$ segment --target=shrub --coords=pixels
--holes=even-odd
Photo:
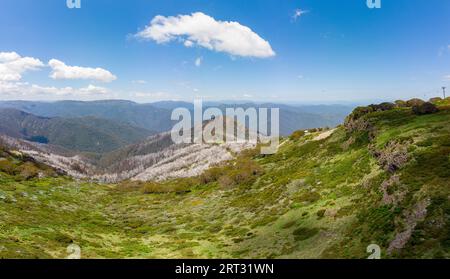
[[[374,111],[386,111],[391,110],[395,108],[395,104],[387,102],[383,102],[385,103],[378,104],[374,104],[368,106]]]
[[[400,100],[396,100],[395,103],[396,107],[401,108],[406,107],[408,106],[406,101]]]
[[[439,102],[443,101],[443,99],[439,97],[434,97],[436,98],[430,98],[429,103],[435,104]]]
[[[15,175],[17,170],[15,165],[10,161],[6,159],[2,159],[1,161],[0,159],[0,172],[2,172],[6,173],[10,175]]]
[[[142,193],[146,194],[157,193],[166,193],[168,192],[167,189],[160,184],[155,182],[146,182],[141,188]]]
[[[167,183],[149,182],[145,182],[141,187],[141,192],[144,194],[155,194],[174,193],[182,193],[189,192],[190,186],[190,185],[183,183],[176,183],[180,181],[174,180],[176,181],[171,181]]]
[[[415,99],[411,99],[406,102],[406,103],[408,107],[412,107],[421,105],[425,103],[426,102],[422,100],[417,98],[413,98]]]
[[[297,140],[304,136],[305,135],[305,131],[303,130],[300,130],[293,132],[291,136],[290,137],[291,140]]]
[[[244,159],[237,162],[235,166],[231,166],[225,171],[224,176],[229,178],[222,178],[220,182],[222,182],[221,185],[225,187],[239,184],[242,185],[248,185],[253,183],[257,177],[263,173],[262,169],[259,165],[254,162],[250,160]]]
[[[34,178],[38,176],[40,172],[39,168],[37,168],[34,164],[30,162],[27,162],[23,164],[18,168],[20,177],[24,179],[24,180],[28,180]]]
[[[223,174],[223,169],[219,167],[212,167],[207,170],[199,177],[200,181],[202,184],[206,184],[217,181]]]
[[[420,105],[414,106],[413,105],[412,111],[417,115],[422,115],[435,113],[439,111],[437,107],[433,104],[428,102],[426,102]]]
[[[240,184],[241,185],[245,184],[246,185],[253,183],[257,177],[263,173],[263,169],[255,162],[249,158],[240,156],[235,162],[228,162],[221,166],[212,167],[199,176],[199,183],[206,184],[217,181],[223,187],[228,187]]]
[[[345,123],[353,122],[353,121],[357,120],[363,116],[370,113],[378,111],[386,111],[394,109],[396,106],[396,104],[388,102],[383,102],[385,103],[377,104],[372,104],[368,106],[363,106],[355,108],[351,114],[347,117]]]
[[[147,182],[126,180],[117,185],[116,191],[129,192],[139,191],[144,194],[152,194],[175,193],[184,193],[189,192],[191,188],[199,182],[194,178],[181,178],[163,182],[159,182],[151,181]]]
[[[345,121],[345,126],[346,126],[350,123],[351,123],[365,115],[369,113],[373,112],[373,108],[369,107],[356,107],[350,115],[348,115]]]
[[[231,177],[224,175],[225,176],[221,176],[218,181],[221,186],[225,188],[228,188],[235,185],[235,182]]]

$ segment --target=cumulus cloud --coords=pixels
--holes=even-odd
[[[20,97],[25,99],[39,96],[47,98],[62,97],[88,97],[101,95],[103,96],[108,94],[109,90],[103,87],[91,85],[81,88],[66,87],[42,86],[34,84],[30,84],[26,82],[4,82],[0,81],[0,95],[6,96],[10,96],[16,98]]]
[[[45,66],[40,60],[35,58],[29,57],[22,57],[15,52],[0,52],[0,81],[20,81],[24,72],[28,71],[37,70]]]
[[[160,44],[178,40],[183,42],[184,46],[189,47],[198,46],[220,52],[224,52],[235,56],[265,58],[275,56],[275,53],[269,43],[249,28],[237,22],[229,21],[220,21],[216,20],[212,17],[200,12],[197,12],[190,15],[182,15],[166,17],[159,15],[153,18],[150,25],[146,26],[144,30],[138,32],[135,36],[142,39],[153,40]]]
[[[91,84],[81,88],[65,87],[43,86],[22,81],[22,75],[27,71],[38,70],[46,65],[38,59],[30,57],[23,57],[15,52],[0,52],[0,94],[2,98],[19,99],[56,99],[59,97],[75,97],[88,98],[98,96],[105,96],[109,94],[109,90],[103,87],[96,86]],[[63,62],[54,59],[49,62],[49,66],[53,69],[52,78],[87,78],[105,81],[110,81],[117,78],[105,70],[97,68],[98,69],[75,67],[66,66]]]
[[[52,72],[49,76],[53,79],[80,79],[95,80],[105,82],[110,82],[117,79],[117,77],[107,70],[100,68],[94,68],[74,66],[68,66],[63,62],[55,59],[51,59],[48,64],[52,68]]]
[[[79,89],[80,94],[91,95],[103,95],[108,93],[109,91],[109,90],[103,87],[91,85],[90,83],[90,85],[84,88]]]

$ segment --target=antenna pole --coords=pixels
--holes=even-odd
[[[446,97],[446,87],[442,87],[443,93],[444,100]]]

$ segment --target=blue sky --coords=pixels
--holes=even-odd
[[[44,100],[67,99],[95,99],[116,98],[147,102],[163,99],[179,99],[191,101],[197,96],[208,100],[243,99],[260,101],[313,102],[353,101],[373,99],[392,99],[416,97],[427,98],[440,94],[440,86],[450,86],[450,0],[382,0],[382,9],[368,9],[365,0],[230,0],[224,1],[176,0],[131,0],[125,1],[81,0],[81,9],[67,9],[66,0],[2,0],[0,7],[0,51],[4,56],[0,61],[0,99],[31,99]],[[176,32],[165,25],[161,32],[170,32],[168,41],[158,41],[155,34],[145,37],[135,35],[151,26],[150,21],[157,15],[163,16],[162,25],[173,20],[178,23]],[[239,23],[239,29],[225,33],[225,41],[207,48],[198,38],[207,38],[228,29],[214,29],[224,27],[230,21]],[[184,25],[180,15],[198,27],[196,19],[204,18],[191,15],[199,12],[215,22],[192,31]],[[27,69],[22,59],[19,70],[7,63],[26,57],[39,60],[25,60],[32,65]],[[52,58],[63,64],[58,68],[49,65]],[[196,36],[188,47],[186,42],[192,34]],[[260,46],[261,52],[253,54],[254,46]],[[303,11],[299,17],[294,18],[296,11]],[[93,70],[100,67],[103,71]]]

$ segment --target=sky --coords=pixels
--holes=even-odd
[[[365,0],[225,0],[216,1],[194,0],[134,0],[120,1],[98,0],[81,0],[81,7],[69,9],[65,0],[2,0],[0,6],[0,100],[125,99],[141,102],[164,100],[239,100],[320,103],[379,99],[392,100],[416,97],[425,99],[442,94],[441,86],[450,86],[450,0],[381,0],[381,9],[369,9]]]

